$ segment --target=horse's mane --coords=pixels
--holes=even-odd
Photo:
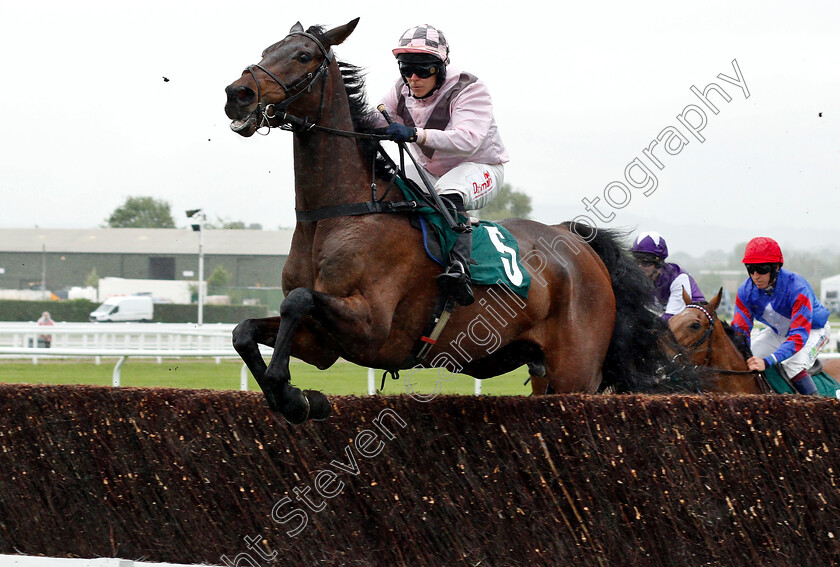
[[[726,333],[730,340],[736,348],[743,356],[745,360],[752,356],[751,350],[747,336],[733,328],[728,322],[721,320],[721,322]]]
[[[659,338],[669,330],[660,317],[655,313],[653,285],[622,244],[627,235],[624,230],[596,228],[572,221],[561,225],[584,239],[603,261],[609,272],[616,303],[616,316],[613,332],[603,367],[603,378],[601,389],[612,388],[618,393],[642,391],[656,384],[660,375],[670,362]]]
[[[361,133],[376,133],[376,128],[373,110],[368,103],[365,81],[365,73],[363,68],[337,59],[349,103],[349,108],[354,131]],[[386,161],[377,152],[379,145],[377,141],[362,138],[358,140],[364,156],[368,162],[375,160],[375,172],[379,178],[391,178],[395,174]],[[312,26],[306,31],[323,43],[327,41],[322,26]]]

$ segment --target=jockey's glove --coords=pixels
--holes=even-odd
[[[417,138],[417,133],[416,128],[406,126],[402,124],[394,122],[395,123],[390,124],[386,130],[386,135],[390,136],[390,139],[396,142],[415,142]]]

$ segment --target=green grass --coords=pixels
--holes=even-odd
[[[156,361],[128,358],[121,370],[121,385],[133,387],[157,387],[202,388],[222,390],[239,390],[241,361],[223,360],[218,364],[211,360],[179,359],[165,359],[159,365]],[[113,370],[117,359],[103,359],[100,365],[85,361],[42,359],[36,365],[27,360],[0,360],[0,382],[14,383],[111,385]],[[329,369],[323,371],[293,358],[290,367],[293,384],[301,388],[320,390],[329,395],[367,395],[367,369],[347,362],[339,361]],[[465,375],[449,376],[435,369],[416,371],[402,371],[399,381],[386,379],[384,394],[406,394],[408,381],[412,393],[417,396],[429,395],[437,391],[444,394],[474,394],[474,379]],[[482,381],[482,393],[489,395],[527,395],[531,393],[530,384],[522,385],[528,376],[526,368]],[[259,390],[255,380],[249,374],[249,390]],[[376,371],[376,388],[380,387],[382,372]]]

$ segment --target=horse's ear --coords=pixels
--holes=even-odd
[[[723,288],[721,287],[718,292],[715,296],[709,303],[708,308],[712,311],[716,311],[721,301]]]
[[[682,287],[682,295],[685,305],[688,305],[692,303],[692,298],[690,294],[686,291],[685,287]]]
[[[304,29],[301,23],[298,20],[292,27],[288,33],[304,32]]]
[[[327,39],[327,43],[331,46],[341,44],[354,30],[359,21],[360,18],[357,17],[346,24],[333,29],[326,32],[325,35]]]

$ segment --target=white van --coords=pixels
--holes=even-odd
[[[153,301],[151,296],[120,296],[109,298],[95,310],[91,312],[89,317],[91,322],[123,322],[136,321],[151,322],[153,318]]]

